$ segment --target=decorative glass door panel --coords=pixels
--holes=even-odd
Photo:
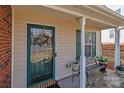
[[[30,78],[30,84],[36,83],[41,81],[46,80],[53,77],[53,67],[54,55],[53,57],[54,53],[54,28],[52,27],[38,25],[34,25],[30,24],[29,27],[28,31],[29,33],[29,40],[30,44],[28,48],[30,48],[29,53],[31,53],[27,55],[29,55],[29,64],[30,72],[29,70]]]

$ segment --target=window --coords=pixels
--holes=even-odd
[[[110,30],[110,39],[113,39],[115,36],[115,31],[114,30]]]
[[[96,32],[86,32],[85,35],[85,53],[86,57],[95,56],[96,56]]]
[[[92,32],[92,56],[96,56],[96,32]]]
[[[85,53],[86,57],[95,56],[96,56],[96,32],[85,32]],[[76,33],[76,59],[79,60],[80,59],[81,51],[81,37],[80,30],[77,30]]]
[[[85,32],[85,43],[88,44],[92,44],[92,32]]]

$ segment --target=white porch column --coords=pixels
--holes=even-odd
[[[115,31],[115,60],[114,67],[119,66],[120,66],[120,31],[121,30],[117,29]]]
[[[85,88],[86,86],[86,67],[85,54],[85,22],[86,18],[81,18],[80,21],[81,37],[81,50],[80,63],[80,88]]]

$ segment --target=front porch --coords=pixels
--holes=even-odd
[[[107,74],[106,75],[98,71],[93,72],[91,76],[92,77],[89,77],[90,84],[85,87],[89,88],[124,88],[124,78],[122,78],[118,76],[117,75],[115,71],[110,69],[107,69]],[[59,81],[58,84],[59,84],[61,88],[79,88],[80,86],[80,80],[78,75],[76,75],[73,82],[72,81],[72,77],[71,76]]]
[[[123,21],[123,17],[118,15],[112,11],[108,10],[102,6],[27,6],[13,6],[13,23],[14,27],[13,38],[14,43],[13,46],[13,72],[12,87],[29,87],[33,84],[49,79],[53,79],[59,81],[60,87],[78,87],[82,88],[89,87],[100,87],[109,86],[102,82],[104,85],[96,84],[97,86],[92,84],[95,78],[98,79],[96,83],[100,81],[106,81],[110,77],[106,77],[101,73],[97,70],[93,71],[90,75],[94,75],[94,79],[92,77],[88,80],[90,84],[87,87],[86,74],[86,56],[102,56],[101,39],[101,30],[109,28],[115,28],[116,34],[115,58],[115,67],[120,65],[120,58],[119,37],[119,32],[120,28],[117,27],[124,25]],[[80,52],[78,56],[80,60],[80,73],[79,77],[75,78],[73,81],[77,83],[71,83],[71,78],[69,78],[62,80],[63,78],[68,77],[72,75],[72,70],[69,64],[77,59],[77,48]],[[76,33],[77,30],[80,30],[80,43],[75,40],[77,40]],[[76,47],[79,43],[80,47]],[[88,33],[88,35],[85,34]]]

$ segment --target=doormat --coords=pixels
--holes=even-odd
[[[60,86],[59,86],[57,81],[55,80],[46,80],[48,81],[37,84],[34,86],[31,87],[33,88],[60,88]]]

